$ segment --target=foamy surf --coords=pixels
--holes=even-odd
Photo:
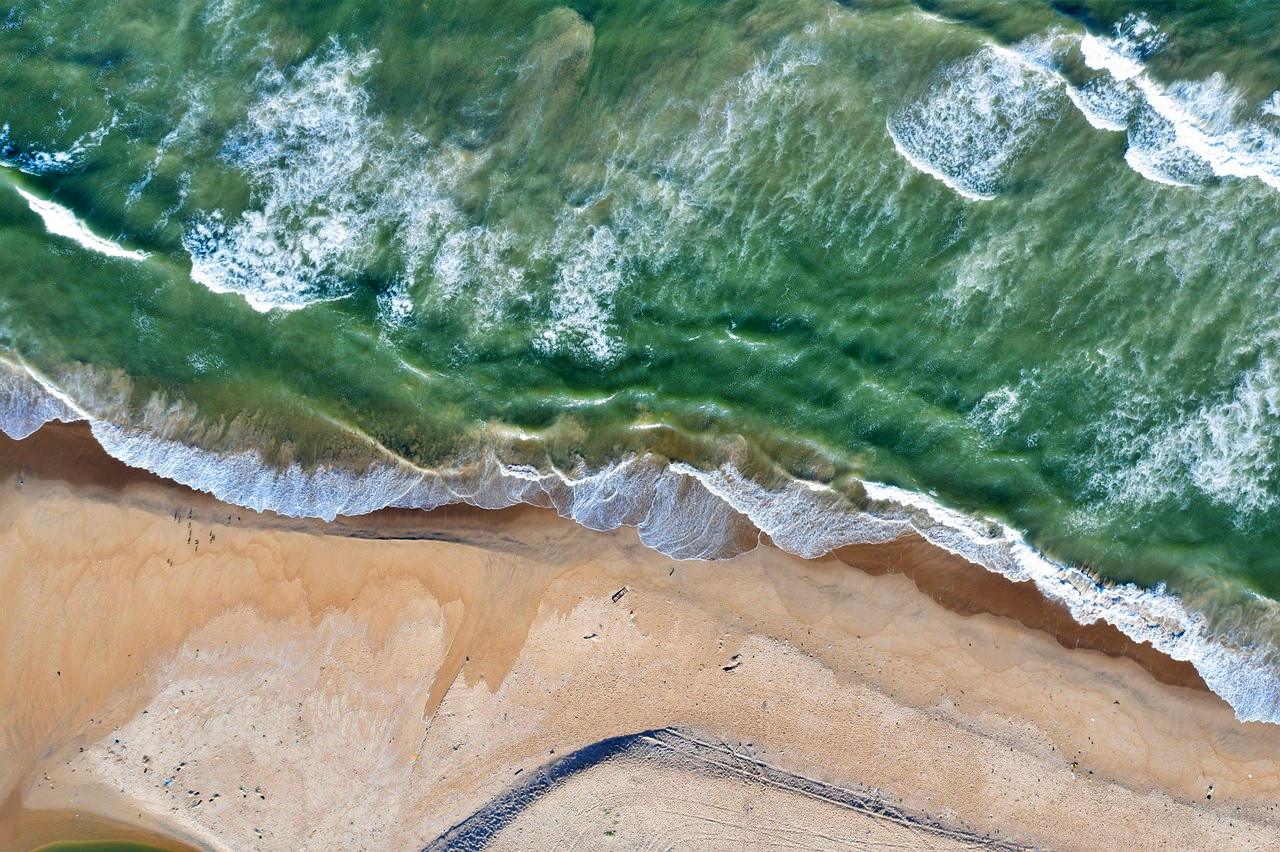
[[[1053,56],[1031,57],[1025,44],[1008,47],[989,42],[976,54],[940,70],[930,91],[889,119],[885,127],[896,150],[914,168],[933,177],[968,200],[983,201],[998,196],[1000,175],[1033,144],[1038,123],[1053,116],[1055,92],[1061,91],[1093,129],[1129,134],[1124,162],[1144,179],[1174,187],[1194,187],[1211,178],[1254,179],[1280,190],[1280,134],[1252,124],[1235,125],[1226,114],[1232,112],[1237,98],[1219,74],[1201,82],[1159,83],[1143,61],[1162,47],[1167,39],[1142,16],[1130,15],[1108,36],[1087,32],[1073,36],[1057,31],[1047,43],[1066,39],[1075,44],[1086,67],[1101,75],[1077,87],[1053,65]],[[1036,77],[1043,86],[1037,91],[1010,75],[991,74],[986,55]],[[1275,95],[1257,107],[1259,115],[1271,115],[1270,105],[1280,102]],[[1206,119],[1197,100],[1221,116]],[[1032,51],[1045,45],[1031,43]]]
[[[989,201],[997,197],[995,192],[978,192],[965,185],[923,158],[918,156],[904,145],[890,123],[886,123],[886,131],[898,154],[908,163],[919,171],[939,181],[962,197],[972,201]]]
[[[109,121],[83,134],[62,150],[27,150],[16,144],[9,124],[0,125],[0,164],[33,175],[41,175],[63,173],[75,168],[94,149],[98,147],[119,122],[119,116],[114,113]]]
[[[25,200],[32,211],[40,217],[46,230],[51,234],[69,239],[88,250],[109,257],[134,261],[144,260],[149,256],[145,252],[127,249],[115,242],[97,235],[69,209],[55,202],[44,199],[15,186],[14,190]]]
[[[88,419],[88,414],[54,386],[24,365],[0,357],[0,430],[15,439],[21,440],[32,434],[48,421],[71,422]]]
[[[1145,19],[1130,16],[1110,38],[1088,32],[1080,39],[1080,51],[1088,68],[1104,72],[1115,81],[1132,87],[1143,104],[1169,125],[1175,144],[1189,155],[1203,161],[1215,176],[1259,180],[1274,189],[1280,189],[1280,138],[1246,127],[1213,127],[1193,109],[1188,100],[1153,78],[1142,60],[1143,55],[1157,50],[1162,42]],[[1162,170],[1152,167],[1150,157],[1140,153],[1126,158],[1142,175],[1164,182],[1180,183],[1176,178],[1165,180],[1152,174],[1163,174]],[[1209,94],[1217,103],[1215,107],[1228,106],[1219,80],[1214,87],[1220,91]],[[1134,34],[1148,39],[1148,47],[1141,49]]]
[[[404,462],[371,463],[359,471],[335,465],[272,467],[256,451],[214,452],[89,416],[48,382],[12,363],[7,365],[0,429],[16,439],[28,436],[44,421],[88,419],[94,437],[111,456],[234,504],[293,517],[337,518],[392,507],[430,509],[458,503],[493,509],[525,504],[549,508],[593,530],[635,527],[643,544],[676,559],[727,559],[757,547],[763,534],[782,550],[811,559],[848,544],[887,542],[913,532],[935,545],[1016,582],[1032,582],[1043,596],[1064,605],[1078,623],[1107,622],[1135,641],[1148,643],[1173,659],[1190,662],[1213,691],[1227,701],[1239,720],[1280,723],[1280,671],[1270,647],[1243,638],[1215,635],[1204,616],[1190,610],[1164,588],[1102,583],[1078,568],[1053,560],[1032,547],[1017,530],[992,519],[970,517],[922,494],[869,480],[862,483],[867,502],[857,507],[828,486],[794,479],[772,488],[752,480],[729,463],[707,470],[647,453],[632,454],[600,469],[565,472],[504,463],[491,448],[446,469],[427,470]],[[1266,602],[1269,620],[1280,620],[1274,603]]]
[[[896,150],[908,163],[969,200],[989,200],[997,196],[1016,160],[1034,145],[1046,122],[1055,116],[1059,106],[1045,95],[1045,69],[1012,51],[990,44],[978,53],[942,68],[925,94],[888,118],[885,127]]]

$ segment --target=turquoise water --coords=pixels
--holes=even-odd
[[[1275,597],[1280,597],[1280,272],[1280,33],[1277,3],[714,2],[288,3],[246,0],[86,3],[11,4],[0,24],[0,252],[0,347],[7,365],[8,432],[24,432],[46,417],[88,417],[110,453],[245,504],[324,516],[401,504],[542,502],[593,526],[639,523],[646,541],[677,556],[727,556],[751,544],[758,529],[806,556],[845,541],[891,537],[909,528],[1004,572],[1193,662],[1245,718],[1277,717]],[[423,470],[454,471],[422,485]]]

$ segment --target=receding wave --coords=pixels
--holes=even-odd
[[[765,485],[729,461],[702,468],[651,452],[634,452],[599,468],[566,470],[507,462],[495,445],[487,445],[440,468],[425,468],[392,458],[359,465],[272,465],[256,450],[212,451],[144,429],[96,418],[46,379],[15,363],[0,361],[0,428],[15,439],[25,437],[49,420],[88,420],[95,438],[112,457],[235,504],[290,516],[329,519],[392,507],[428,510],[455,503],[495,509],[521,504],[546,507],[595,531],[634,526],[644,544],[676,559],[727,559],[755,548],[765,535],[780,549],[811,559],[848,544],[886,542],[911,533],[1013,581],[1032,582],[1045,597],[1063,604],[1082,625],[1103,620],[1136,641],[1148,643],[1170,657],[1192,663],[1213,691],[1229,702],[1239,720],[1280,723],[1279,665],[1269,629],[1280,624],[1276,603],[1258,598],[1257,612],[1231,633],[1215,630],[1206,616],[1191,609],[1164,588],[1101,583],[1086,572],[1038,553],[1015,529],[994,520],[975,518],[949,508],[925,495],[877,482],[862,482],[860,500],[821,484],[777,476]]]
[[[87,414],[57,392],[50,384],[41,382],[31,373],[19,365],[0,359],[0,429],[13,438],[20,440],[29,436],[46,423],[54,421],[71,422],[87,418]]]

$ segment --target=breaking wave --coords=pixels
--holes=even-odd
[[[0,361],[0,428],[15,439],[27,436],[48,420],[88,420],[95,438],[112,457],[235,504],[290,516],[330,519],[393,507],[429,510],[458,502],[489,509],[524,504],[546,507],[595,531],[634,526],[644,544],[676,559],[726,559],[755,548],[765,536],[781,550],[812,559],[847,544],[886,542],[914,532],[934,545],[1017,582],[1031,582],[1048,599],[1063,604],[1082,625],[1104,620],[1137,642],[1146,642],[1171,658],[1191,662],[1212,690],[1230,704],[1239,720],[1280,723],[1280,665],[1266,629],[1280,625],[1276,604],[1263,598],[1239,635],[1224,635],[1161,586],[1147,589],[1131,584],[1102,584],[1083,570],[1052,559],[1032,548],[1016,530],[994,520],[969,517],[923,494],[875,482],[862,482],[862,500],[853,500],[825,485],[777,476],[766,486],[729,461],[704,469],[646,452],[633,453],[598,469],[557,470],[504,462],[492,445],[441,469],[422,468],[394,458],[357,467],[323,464],[308,469],[297,463],[275,467],[254,450],[214,452],[147,430],[96,419],[49,382],[18,364]]]
[[[1273,127],[1250,121],[1239,125],[1234,120],[1241,111],[1242,98],[1233,91],[1222,74],[1216,73],[1204,80],[1161,85],[1149,72],[1144,61],[1163,46],[1166,39],[1146,18],[1132,14],[1116,25],[1110,37],[1087,33],[1079,43],[1085,65],[1110,77],[1110,84],[1129,96],[1135,105],[1126,127],[1130,135],[1126,161],[1137,171],[1152,180],[1192,186],[1211,177],[1259,180],[1274,189],[1280,189],[1280,136]],[[1259,114],[1268,115],[1267,102],[1259,106]]]
[[[1169,40],[1142,15],[1129,14],[1107,34],[1056,32],[1008,47],[988,43],[975,54],[939,69],[926,92],[890,117],[885,128],[896,150],[907,162],[971,201],[991,200],[999,194],[1013,164],[1035,146],[1058,111],[1061,92],[1093,128],[1127,135],[1125,163],[1149,181],[1180,187],[1200,186],[1214,179],[1255,179],[1274,189],[1280,189],[1280,127],[1271,119],[1280,114],[1280,91],[1258,105],[1253,118],[1245,121],[1246,103],[1220,72],[1198,81],[1158,82],[1146,64]],[[1067,57],[1075,55],[1093,75],[1080,84],[1073,83],[1065,71]]]
[[[69,422],[85,419],[87,414],[58,392],[49,383],[39,381],[33,374],[22,366],[0,358],[0,430],[16,440],[25,439],[46,423],[54,421]]]
[[[1058,103],[1046,96],[1045,73],[1031,63],[1020,61],[1014,52],[991,46],[942,70],[926,95],[887,120],[887,131],[899,153],[915,167],[937,179],[962,196],[972,200],[990,200],[1002,189],[1009,169],[1021,154],[1030,149],[1048,121],[1058,113]]]
[[[350,55],[336,50],[330,56],[306,61],[289,77],[273,69],[262,73],[257,85],[266,91],[252,107],[242,127],[224,145],[223,156],[246,172],[259,204],[231,223],[217,212],[201,217],[188,227],[182,241],[192,260],[192,278],[217,293],[240,293],[255,310],[296,309],[320,299],[344,294],[343,281],[354,277],[373,250],[363,185],[378,153],[370,144],[378,128],[367,110],[368,97],[359,81],[374,61],[371,54]]]
[[[127,260],[138,261],[145,260],[149,255],[144,252],[125,248],[118,243],[95,234],[90,228],[69,209],[53,201],[43,199],[20,188],[14,187],[15,191],[24,199],[30,208],[42,221],[47,231],[51,234],[69,239],[86,249],[104,256]]]

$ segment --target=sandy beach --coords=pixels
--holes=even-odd
[[[175,848],[233,849],[416,848],[464,835],[499,848],[819,848],[1025,846],[1060,848],[1262,848],[1280,845],[1280,727],[1238,721],[1190,668],[1102,626],[1080,627],[1033,592],[911,538],[804,561],[768,546],[727,562],[676,562],[642,546],[632,530],[593,533],[542,509],[391,511],[324,524],[249,512],[120,464],[103,454],[81,426],[48,425],[26,442],[0,442],[0,680],[0,849],[26,849],[77,837],[132,837]],[[589,749],[616,737],[633,737],[600,757]]]

